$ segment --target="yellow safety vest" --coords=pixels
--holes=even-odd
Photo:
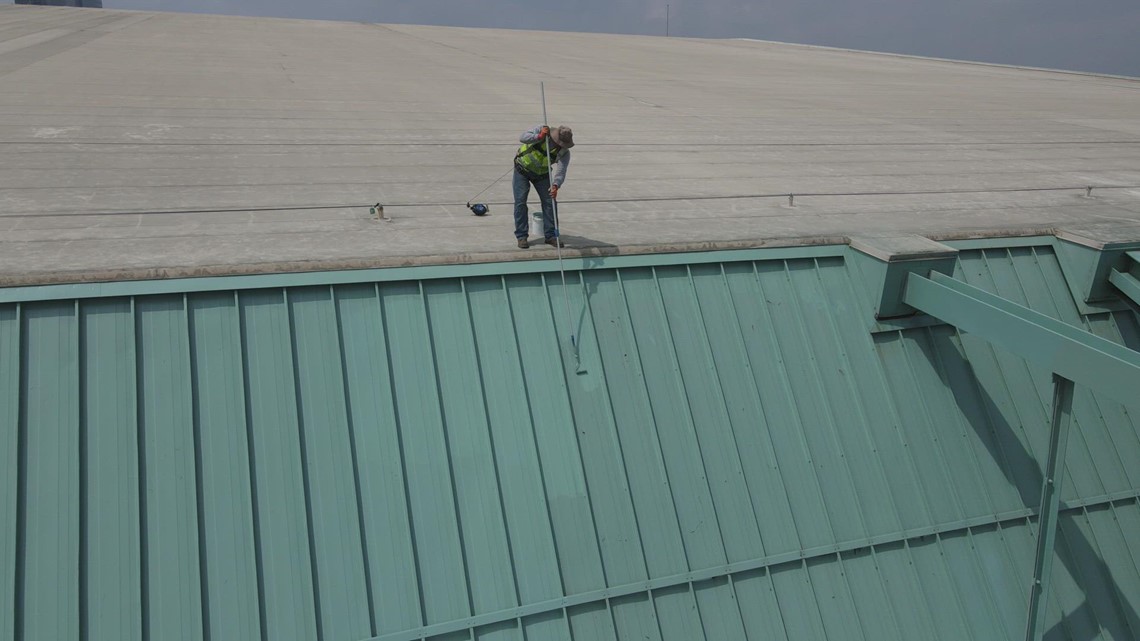
[[[527,143],[521,145],[515,157],[515,165],[525,173],[536,177],[547,176],[550,168],[546,154],[546,140]],[[556,162],[561,151],[560,147],[552,146],[550,154],[550,162]]]

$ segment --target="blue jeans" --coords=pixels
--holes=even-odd
[[[555,225],[552,199],[549,194],[550,183],[548,175],[540,178],[531,178],[523,174],[516,168],[513,177],[515,236],[519,239],[527,238],[529,225],[527,201],[531,184],[535,187],[540,199],[543,216],[545,238],[550,239],[557,236]]]

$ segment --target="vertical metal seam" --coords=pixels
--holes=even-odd
[[[625,482],[625,493],[628,499],[628,506],[634,520],[639,549],[641,550],[642,564],[644,575],[648,578],[649,574],[641,539],[641,534],[639,522],[637,518],[636,509],[628,479],[628,471],[625,466],[625,461],[621,451],[620,440],[617,436],[616,427],[612,403],[609,393],[608,383],[604,383],[602,387],[605,391],[606,400],[609,411],[609,423],[612,427],[613,438],[618,450],[618,459]],[[585,319],[589,321],[590,329],[596,344],[598,340],[588,296],[583,296],[583,303]],[[553,326],[556,327],[549,290],[546,280],[546,274],[542,274],[542,281]],[[599,558],[605,580],[605,587],[609,588],[609,578],[606,569],[605,556],[601,546],[599,536]],[[616,638],[618,634],[618,628],[610,599],[606,597],[605,601]],[[599,366],[603,380],[606,379],[604,365],[599,357]],[[585,288],[585,272],[580,272],[583,288]],[[579,329],[580,335],[585,324],[584,320]],[[563,368],[565,377],[565,362]],[[579,337],[579,346],[582,342]]]
[[[313,509],[306,434],[306,421],[304,415],[304,403],[299,375],[297,334],[293,304],[290,300],[288,288],[281,288],[285,309],[290,348],[289,355],[294,387],[294,401],[296,405],[298,434],[302,479],[304,491],[306,525],[308,540],[308,548],[314,605],[315,628],[317,641],[322,641],[325,633],[323,626],[323,611],[320,589],[320,570],[316,550]]]
[[[679,398],[684,401],[687,418],[687,426],[697,446],[697,455],[696,459],[699,463],[704,484],[709,500],[709,506],[716,520],[717,532],[720,543],[721,558],[728,564],[728,551],[724,542],[720,517],[718,513],[715,496],[708,478],[709,474],[699,433],[696,427],[696,418],[689,399],[676,347],[676,339],[665,308],[664,296],[660,286],[656,267],[650,267],[656,295],[655,307],[668,339],[668,353],[675,372],[674,383]],[[693,591],[694,604],[696,597]]]
[[[791,410],[791,417],[795,424],[795,433],[800,446],[800,452],[810,464],[812,487],[815,489],[822,515],[830,533],[830,540],[836,540],[835,531],[818,475],[815,471],[814,456],[806,441],[806,429],[790,379],[786,364],[786,359],[776,331],[772,315],[767,304],[762,304],[768,337],[776,354],[781,374],[782,389]],[[760,299],[767,302],[764,286],[758,270],[757,261],[752,261],[752,268]],[[800,561],[806,583],[811,586],[810,576],[807,571],[806,561]],[[823,623],[816,603],[815,620],[822,628]],[[780,261],[784,264],[781,273],[786,277],[787,261]],[[773,588],[775,591],[775,584],[773,579]]]
[[[1009,406],[1017,419],[1017,426],[1009,425],[1011,435],[1021,446],[1023,442],[1018,437],[1019,432],[1025,438],[1023,447],[1026,457],[1034,465],[1035,478],[1028,479],[1035,491],[1039,490],[1041,477],[1043,472],[1037,464],[1030,446],[1028,436],[1025,432],[1025,422],[1016,404],[1011,402]],[[1026,499],[1018,485],[1016,470],[1012,467],[1010,456],[1001,442],[996,426],[999,420],[1005,421],[1003,417],[992,417],[987,403],[981,403],[996,445],[1002,457],[1007,476],[1024,503]],[[998,373],[998,383],[1008,397],[1012,400],[1014,396],[998,356],[996,347],[988,341],[981,341],[984,346],[981,349]],[[982,387],[982,383],[973,366],[974,359],[970,358],[966,342],[963,339],[962,333],[957,327],[953,327],[953,333],[961,347],[964,359],[968,364],[975,389],[979,398],[993,397]],[[984,254],[980,258],[985,262]],[[987,270],[989,264],[985,264]]]
[[[387,319],[387,315],[379,282],[373,284],[381,326],[380,331],[384,341],[385,366],[388,371],[389,391],[393,404],[394,426],[401,472],[401,485],[403,490],[405,513],[409,527],[409,541],[412,552],[415,577],[417,602],[421,626],[426,626],[428,620],[424,595],[419,546],[416,537],[416,527],[410,494],[402,426],[399,415],[399,401],[395,387],[395,375],[391,359],[391,339]]]
[[[855,369],[837,325],[835,314],[824,314],[833,339],[838,347],[837,352],[842,363],[850,375],[843,378],[857,409],[859,427],[865,444],[870,448],[879,473],[879,479],[885,488],[888,501],[893,513],[896,527],[903,529],[902,517],[895,494],[895,490],[890,482],[878,452],[879,448],[873,436],[870,417],[862,401],[863,396],[854,383]],[[827,288],[822,276],[822,269],[819,259],[813,259],[816,279],[821,291],[826,293]],[[850,593],[851,587],[847,574],[842,568],[842,554],[838,558],[845,582]],[[896,615],[892,607],[889,611],[891,621],[897,632],[899,628]],[[886,587],[881,574],[876,572],[876,579],[886,595]],[[862,625],[862,618],[853,599],[853,608]],[[873,365],[878,366],[878,359],[871,359]],[[842,273],[846,276],[848,272],[845,264]],[[867,632],[864,628],[863,633],[866,638]]]
[[[145,394],[143,390],[141,335],[141,318],[137,305],[137,297],[133,296],[130,299],[131,333],[129,342],[132,367],[131,388],[134,394],[133,408],[136,443],[137,486],[139,543],[140,637],[141,641],[150,641],[149,542],[148,509],[147,492],[148,488],[147,477]]]
[[[660,433],[652,400],[644,374],[644,366],[637,340],[637,335],[632,323],[632,314],[626,294],[620,270],[615,270],[616,281],[626,312],[626,328],[631,339],[631,348],[635,355],[637,366],[636,376],[641,380],[652,424],[654,438],[653,443],[661,472],[665,479],[673,512],[673,521],[677,525],[686,571],[694,570],[690,562],[688,546],[681,531],[679,512],[677,508],[673,482],[669,474],[668,467],[665,461],[661,441]]]
[[[29,369],[29,359],[26,351],[30,349],[28,337],[29,332],[24,330],[24,303],[16,303],[17,351],[17,471],[16,540],[13,595],[13,641],[24,641],[24,607],[26,595],[26,558],[28,473],[27,413],[28,413],[26,388],[30,382],[25,370]]]
[[[247,443],[248,479],[250,490],[256,586],[256,597],[258,606],[259,634],[262,641],[268,641],[267,618],[267,607],[266,603],[260,506],[257,477],[257,458],[250,399],[250,381],[246,364],[247,354],[248,334],[243,318],[241,298],[238,291],[234,289],[234,315],[238,344],[237,360],[239,369],[238,374],[241,380],[241,399],[243,407],[243,417]]]
[[[821,383],[822,373],[819,363],[820,359],[815,356],[816,350],[806,328],[806,316],[800,296],[791,276],[790,261],[783,261],[783,272],[792,300],[791,310],[795,317],[799,336],[809,353],[811,362],[810,367],[813,372],[811,377],[815,390],[822,402],[820,406],[826,418],[829,439],[839,454],[842,464],[842,468],[846,473],[847,483],[851,488],[856,507],[856,512],[863,536],[867,538],[870,534],[864,515],[864,510],[849,462],[845,453],[842,441],[838,438],[839,426],[834,411],[831,406],[830,396]]]
[[[907,439],[902,430],[903,421],[896,396],[893,391],[893,387],[885,373],[885,367],[873,338],[865,344],[869,347],[869,359],[875,364],[874,371],[879,390],[882,394],[892,422],[890,431],[900,446],[909,449]],[[915,493],[924,512],[922,516],[926,521],[934,520],[934,513],[929,501],[922,476],[913,457],[908,454],[902,458],[911,478],[921,491]],[[845,275],[847,287],[855,291],[855,284],[851,277],[851,271],[847,268]],[[903,513],[897,510],[896,515],[901,527],[903,523]],[[902,331],[891,332],[901,343]],[[882,449],[877,442],[873,442],[877,451]]]
[[[1089,525],[1089,531],[1092,536],[1090,541],[1075,523],[1077,517],[1074,511],[1058,510],[1057,521],[1057,536],[1062,542],[1070,557],[1073,557],[1074,547],[1068,540],[1079,538],[1089,544],[1090,550],[1101,562],[1107,573],[1108,567],[1104,560],[1104,554],[1088,516],[1088,507],[1083,505],[1079,511]],[[1131,638],[1137,638],[1136,631],[1132,629],[1128,610],[1130,610],[1121,598],[1121,592],[1118,584],[1110,574],[1105,577],[1107,591],[1111,592],[1113,604],[1109,604],[1129,631]],[[1091,605],[1093,601],[1084,586],[1093,584],[1084,565],[1073,558],[1071,569],[1077,584],[1082,587],[1085,598]],[[1062,526],[1062,519],[1065,515],[1072,518],[1077,529],[1076,536],[1070,538]],[[1095,607],[1090,607],[1091,616],[1101,630],[1107,627],[1100,620]],[[1130,612],[1135,616],[1135,611]]]
[[[1016,403],[1011,402],[1011,406],[1018,419],[1018,426],[1015,430],[1019,429],[1024,439],[1025,447],[1028,457],[1038,468],[1039,476],[1043,476],[1044,472],[1037,463],[1037,459],[1033,456],[1032,443],[1029,438],[1026,421],[1017,407]],[[992,355],[995,367],[1002,375],[998,377],[1013,402],[1015,396],[1009,386],[1007,373],[1002,366],[997,349],[992,343],[985,341],[989,351]],[[979,250],[981,262],[989,276],[989,281],[993,286],[993,292],[997,290],[995,279],[984,250]],[[1013,367],[1017,368],[1018,362],[1032,382],[1032,372],[1024,359],[1014,356],[1015,363]],[[1035,394],[1037,398],[1036,407],[1048,408],[1046,402],[1037,391],[1034,383]],[[1040,478],[1032,479],[1035,486],[1040,486]],[[1048,412],[1045,412],[1045,420],[1048,421]]]
[[[741,325],[740,312],[735,302],[723,263],[719,263],[719,267],[734,322],[730,324],[736,331],[737,345],[740,350],[745,368],[748,374],[754,399],[760,412],[763,431],[762,437],[770,451],[776,474],[780,482],[780,488],[784,496],[784,504],[788,509],[788,513],[794,535],[798,546],[802,549],[803,544],[794,512],[791,508],[791,500],[788,494],[786,480],[780,469],[779,461],[771,435],[772,422],[769,418],[759,383],[756,378],[751,356],[747,349],[747,342],[744,337]]]
[[[1110,429],[1102,408],[1102,404],[1092,388],[1078,387],[1073,393],[1080,394],[1088,399],[1088,403],[1095,412],[1104,428],[1107,439],[1112,445],[1111,452],[1123,473],[1125,479],[1130,483],[1129,472],[1130,466],[1125,465],[1123,460],[1120,456],[1120,448],[1116,443],[1114,436],[1114,430]],[[1059,320],[1062,315],[1062,306],[1054,295],[1051,287],[1044,287],[1046,293]],[[1077,426],[1076,432],[1089,451],[1091,459],[1092,452],[1080,423],[1077,419],[1074,408],[1074,415],[1073,419]],[[1080,315],[1078,310],[1078,317],[1081,323],[1078,327],[1093,335],[1090,316]],[[1030,251],[1035,264],[1044,277],[1044,273],[1036,248],[1030,247]],[[1102,490],[1108,492],[1107,485],[1101,475],[1099,465],[1094,465],[1093,470],[1101,484]],[[1074,396],[1074,406],[1077,400]]]
[[[794,429],[801,453],[810,464],[812,485],[818,498],[823,518],[827,525],[831,540],[835,540],[836,536],[829,511],[814,466],[813,455],[806,442],[805,427],[787,369],[785,355],[776,332],[772,315],[767,304],[759,305],[763,311],[768,338],[775,352],[780,372],[781,390],[791,411],[791,417],[795,424]],[[766,294],[755,260],[752,264],[752,269],[760,299],[767,303]],[[793,503],[788,496],[788,504]],[[803,543],[801,539],[801,552]]]
[[[574,405],[566,372],[566,364],[562,351],[558,349],[559,369],[562,376],[567,403],[571,416],[571,430],[574,436],[575,450],[575,459],[585,490],[585,496],[590,518],[590,525],[594,535],[594,548],[597,552],[598,563],[602,576],[603,588],[609,587],[609,579],[596,522],[596,514],[590,489],[589,479],[586,472],[581,442],[574,418]],[[507,298],[508,306],[521,364],[522,353],[521,342],[518,336],[514,308],[505,276],[499,275]],[[547,310],[550,325],[554,330],[555,340],[557,341],[557,326],[544,275],[538,275],[547,305],[542,306]],[[570,608],[563,608],[566,629],[569,637],[573,638]],[[559,566],[563,595],[568,591],[565,582],[560,559]],[[577,339],[579,350],[583,343],[581,325]],[[577,272],[584,292],[585,286],[583,272]],[[616,637],[616,630],[611,616],[611,626]],[[557,543],[557,532],[554,532],[555,539]],[[531,421],[534,430],[533,417]]]
[[[855,592],[852,588],[848,570],[845,566],[843,557],[845,552],[839,550],[836,554],[836,563],[838,571],[843,579],[842,586],[847,589],[845,597],[850,605],[859,627],[860,635],[864,640],[873,638],[866,628],[865,616],[861,615],[857,604],[854,597]],[[848,555],[854,552],[849,550]],[[880,581],[882,577],[878,577]]]
[[[1075,433],[1088,452],[1088,447],[1076,416],[1076,395],[1080,388],[1074,384],[1072,403],[1071,418],[1072,425],[1069,431],[1069,438],[1070,444],[1066,451],[1066,460],[1068,456],[1067,452],[1072,450],[1072,438]],[[1017,269],[1011,248],[1005,248],[1004,251],[1009,262],[1011,272],[1017,284],[1017,288],[1026,308],[1030,308],[1030,302],[1027,290]],[[1076,482],[1068,468],[1067,461],[1061,461],[1061,473],[1063,478],[1067,477],[1069,487],[1076,488]],[[1043,407],[1051,407],[1045,403],[1046,396],[1042,395],[1042,390],[1037,389],[1038,397]],[[1028,361],[1022,359],[1029,374],[1030,381],[1034,381],[1032,369]],[[1103,482],[1097,472],[1097,479],[1101,484],[1101,492],[1107,491]],[[995,293],[996,291],[996,279],[995,281]],[[988,269],[989,264],[985,261]],[[1037,388],[1036,383],[1033,388]]]
[[[486,423],[491,462],[500,514],[500,519],[504,532],[511,572],[515,606],[522,605],[521,591],[519,587],[518,572],[513,541],[507,515],[506,502],[503,495],[502,484],[488,399],[486,389],[486,383],[483,373],[483,361],[478,339],[469,293],[466,287],[466,278],[459,278],[459,283],[470,331],[471,341],[474,352],[480,395],[482,400],[483,414]],[[549,523],[549,509],[546,503],[546,485],[542,470],[542,464],[537,452],[537,441],[535,441],[535,450],[534,454],[543,490],[543,504],[546,509]],[[527,397],[528,417],[530,405],[529,393],[523,376],[524,395]],[[551,527],[551,539],[554,531]]]
[[[73,303],[75,335],[71,345],[75,352],[75,374],[76,394],[70,401],[74,403],[73,408],[77,423],[78,495],[78,631],[80,641],[87,641],[89,637],[89,596],[88,592],[90,551],[89,546],[89,517],[90,467],[88,459],[89,437],[89,422],[86,417],[89,399],[86,378],[84,369],[89,359],[85,357],[84,351],[88,346],[84,336],[87,323],[83,318],[80,300],[76,299]]]
[[[195,356],[195,323],[190,307],[189,293],[182,293],[182,298],[186,332],[184,344],[188,370],[188,379],[195,476],[196,516],[200,598],[203,640],[211,641],[211,629],[209,593],[208,542],[206,535],[205,493],[203,477],[203,450],[201,428],[201,413],[199,409],[198,373],[197,360]]]
[[[329,299],[335,326],[340,368],[343,401],[345,405],[345,417],[352,470],[354,507],[356,512],[361,552],[361,558],[370,633],[373,637],[377,635],[376,611],[373,590],[366,523],[364,510],[355,423],[352,410],[351,392],[348,379],[346,346],[344,341],[343,322],[340,307],[337,303],[337,295],[335,286],[329,285]]]
[[[926,328],[926,335],[931,347],[935,370],[949,382],[949,369],[941,353],[937,348],[934,328]],[[966,448],[969,453],[968,459],[977,478],[982,480],[983,476],[982,468],[973,442],[969,442]],[[979,482],[987,503],[987,511],[996,514],[999,510],[997,503],[987,483]],[[968,437],[969,419],[965,417],[963,413],[959,413],[954,416],[954,421],[958,428]],[[953,389],[948,382],[941,389],[943,395],[950,404],[957,404]],[[949,328],[952,330],[946,334],[947,343],[953,348],[954,344],[952,340],[954,328]],[[987,410],[983,409],[988,427],[990,422]],[[972,368],[969,374],[973,375]],[[968,363],[968,359],[962,359]]]
[[[715,378],[715,395],[720,401],[723,408],[726,424],[736,458],[745,486],[746,491],[751,494],[748,481],[749,476],[741,454],[735,426],[724,391],[723,379],[716,363],[716,359],[709,335],[705,313],[700,301],[690,265],[686,265],[685,270],[693,301],[696,307],[699,330],[707,359],[707,366],[711,368]],[[759,525],[759,519],[752,501],[748,500],[749,510],[752,514],[752,520],[760,546],[759,552],[763,555],[767,553],[763,541],[763,534]],[[723,531],[718,520],[718,529],[721,533],[720,537],[725,551],[726,562],[732,562],[727,545],[724,541]],[[726,296],[731,296],[726,291]]]
[[[936,446],[939,465],[949,482],[947,487],[954,503],[958,519],[963,519],[968,517],[962,500],[953,481],[954,475],[945,463],[948,459],[935,426],[934,418],[931,413],[921,385],[918,385],[918,395],[923,398],[922,410],[932,441]],[[952,594],[962,623],[965,629],[969,630],[969,615],[964,608],[956,589],[950,589]],[[951,586],[954,582],[943,553],[940,534],[935,533],[935,542],[939,548],[939,557],[941,564],[946,570]],[[912,380],[919,380],[918,376],[905,344],[903,342],[902,347],[904,359]],[[932,329],[928,327],[918,330],[925,334],[925,338],[933,345]]]
[[[955,583],[951,563],[945,551],[944,532],[934,532],[934,541],[938,548],[939,553],[937,562],[945,569],[949,590],[958,609],[963,627],[967,634],[971,634],[971,629],[970,622],[972,611],[969,611],[960,594]],[[963,530],[968,533],[971,529],[967,527]]]
[[[988,403],[981,403],[982,412],[986,419],[986,423],[998,452],[1000,459],[995,461],[1007,479],[1014,487],[1014,491],[1025,501],[1017,482],[1016,472],[1012,466],[1010,456],[1006,453],[1005,448],[1000,439],[996,425],[1000,417],[994,417],[991,413]],[[952,327],[952,334],[961,350],[969,371],[969,377],[976,393],[979,398],[990,396],[982,387],[982,383],[973,367],[972,360],[967,353],[967,348],[961,333],[956,327]],[[997,363],[992,344],[986,343],[986,347],[982,349],[991,359],[995,368],[1000,371],[1000,365]],[[1011,394],[1011,390],[1005,384],[1004,376],[999,376],[1006,392]],[[1031,453],[1026,449],[1026,456],[1032,461]],[[1016,439],[1014,428],[1010,426],[1012,436]],[[1013,407],[1014,414],[1018,414],[1019,424],[1021,419],[1015,407]]]
[[[736,587],[736,583],[735,574],[729,572],[726,576],[727,587],[732,596],[733,605],[741,624],[740,628],[743,633],[743,641],[750,641],[746,622],[743,614],[743,610],[740,604],[740,597]]]
[[[617,456],[617,461],[620,466],[624,480],[626,494],[629,499],[629,508],[634,521],[639,549],[641,553],[642,566],[645,578],[649,578],[650,574],[642,540],[642,533],[637,513],[636,503],[633,498],[633,492],[629,479],[629,472],[623,449],[617,432],[616,421],[611,394],[610,394],[608,382],[602,388],[605,394],[607,407],[609,408],[608,422]],[[586,316],[590,324],[591,332],[597,341],[597,332],[589,302],[588,296],[584,301]],[[599,360],[599,367],[605,377],[604,363]],[[545,284],[546,277],[544,273],[543,278]],[[583,283],[586,278],[583,273]]]
[[[1131,548],[1125,542],[1125,549],[1128,556],[1132,563],[1130,568],[1137,577],[1140,578],[1140,559],[1133,553]],[[1111,515],[1116,528],[1120,530],[1122,539],[1127,540],[1127,537],[1119,524],[1119,520],[1116,511],[1116,505],[1112,502],[1107,502],[1108,511]],[[1097,539],[1092,519],[1089,519],[1089,526],[1094,535],[1094,540]],[[1133,637],[1140,630],[1133,628]],[[1085,512],[1087,517],[1088,510],[1086,508]],[[1117,592],[1118,596],[1120,592],[1118,588]],[[1136,617],[1134,610],[1133,617]],[[1128,613],[1125,612],[1126,619]],[[1133,627],[1130,623],[1129,628]],[[1133,500],[1134,504],[1137,501]]]
[[[889,618],[897,638],[902,638],[902,633],[903,627],[899,621],[894,600],[890,598],[888,590],[886,586],[887,582],[880,568],[875,544],[868,546],[869,557],[874,568],[876,575],[883,590]]]
[[[476,612],[474,603],[472,574],[468,560],[467,545],[462,516],[459,506],[459,495],[457,490],[448,421],[443,403],[444,396],[439,373],[440,369],[435,342],[435,333],[432,327],[432,316],[427,301],[423,280],[417,282],[427,334],[428,347],[431,357],[431,370],[435,383],[436,403],[444,444],[444,453],[447,464],[447,470],[452,506],[455,518],[457,535],[459,539],[462,568],[468,607],[468,616],[474,616]]]
[[[985,600],[993,621],[999,629],[1004,627],[1002,613],[997,606],[998,600],[998,596],[992,588],[990,581],[986,580],[986,574],[984,570],[982,562],[978,554],[971,554],[971,561],[977,576],[983,579],[981,583],[986,593]],[[977,550],[975,527],[969,527],[965,529],[965,536],[972,550]]]
[[[857,412],[860,430],[864,443],[872,449],[874,453],[878,453],[878,448],[871,432],[871,420],[865,407],[862,395],[853,381],[855,369],[844,341],[839,331],[837,322],[834,314],[824,314],[832,337],[838,347],[838,357],[850,375],[843,378],[845,383],[852,396]],[[888,478],[880,456],[873,456],[879,474],[879,478],[886,490],[887,497],[895,516],[897,526],[902,529],[901,511],[898,507],[894,489]],[[822,268],[818,258],[812,259],[815,269],[816,279],[822,292],[826,292],[827,288],[822,277]]]
[[[932,328],[927,328],[926,332],[931,345],[935,368],[949,379],[949,373],[946,364],[934,342],[934,333]],[[985,601],[993,621],[1001,625],[1001,613],[997,611],[994,605],[997,601],[989,582],[983,580],[982,585],[988,596]],[[973,463],[972,467],[977,478],[982,479],[982,469],[973,443],[969,443],[967,447],[969,461]],[[999,511],[993,496],[985,482],[979,482],[984,494],[988,505],[988,511],[995,514]],[[948,384],[942,387],[943,393],[950,398],[950,402],[954,402],[952,390]],[[980,576],[984,576],[976,555],[972,555],[973,564],[978,571]],[[954,420],[966,434],[966,427],[961,425],[961,413]],[[990,422],[987,410],[983,408],[982,412],[986,417],[987,428]],[[967,529],[968,538],[973,536],[972,530]],[[947,334],[947,342],[953,345],[949,338],[954,334]],[[1000,448],[995,435],[995,444]]]
[[[913,586],[920,596],[926,608],[922,609],[923,618],[928,634],[928,639],[945,639],[940,634],[931,613],[936,611],[926,588],[926,584],[915,566],[915,555],[912,549],[912,539],[903,539],[900,550],[905,552],[907,558],[910,578],[913,578]]]
[[[925,425],[928,429],[926,431],[936,445],[938,463],[947,480],[953,479],[954,475],[947,466],[946,462],[948,458],[941,443],[941,437],[935,425],[935,419],[931,411],[927,396],[924,392],[921,385],[916,384],[917,394],[923,400],[920,404]],[[947,483],[947,489],[951,497],[958,519],[967,518],[965,507],[954,483]],[[907,350],[907,344],[904,340],[901,345],[905,366],[912,381],[920,380],[917,372],[912,361],[912,350]],[[934,341],[933,332],[930,327],[918,329],[924,339],[933,346]]]
[[[514,546],[507,515],[507,507],[504,499],[490,411],[489,403],[486,392],[486,385],[483,374],[482,361],[469,294],[466,288],[466,279],[458,278],[460,290],[465,308],[471,342],[475,358],[475,363],[484,418],[486,422],[491,468],[494,479],[501,523],[505,537],[514,595],[515,606],[523,605],[518,580]],[[537,459],[537,451],[535,455],[541,479],[541,461]],[[545,502],[545,484],[542,480]]]

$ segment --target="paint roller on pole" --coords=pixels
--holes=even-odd
[[[562,284],[567,321],[570,325],[571,332],[570,337],[571,346],[578,366],[580,367],[580,356],[576,336],[576,330],[574,326],[570,308],[562,255],[562,245],[560,235],[560,224],[556,197],[552,195],[551,202],[554,219],[554,234],[556,241],[554,245],[557,253]],[[551,163],[549,137],[548,135],[544,140],[547,163],[548,183],[553,186],[553,168]],[[543,118],[543,126],[549,127],[546,103],[544,82],[540,82],[540,89],[542,98]]]

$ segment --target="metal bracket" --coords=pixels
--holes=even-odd
[[[951,275],[958,255],[958,250],[920,236],[908,235],[904,236],[869,236],[851,237],[847,260],[852,266],[852,273],[857,283],[862,285],[865,299],[875,320],[898,319],[916,314],[916,310],[903,301],[903,291],[908,277],[912,272],[925,276],[933,272]],[[898,322],[889,324],[895,329]]]
[[[1078,308],[1084,314],[1123,310],[1128,307],[1119,299],[1119,293],[1109,281],[1113,271],[1129,272],[1127,253],[1140,250],[1140,227],[1113,225],[1062,229],[1057,231],[1055,249],[1065,277]]]

